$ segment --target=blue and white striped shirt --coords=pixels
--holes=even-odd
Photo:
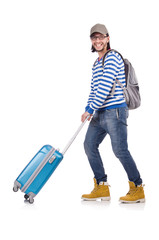
[[[104,62],[104,67],[103,69],[102,63],[102,59],[99,60],[97,59],[92,69],[91,91],[88,100],[86,109],[87,113],[88,111],[91,115],[94,111],[107,109],[127,106],[124,97],[122,88],[116,83],[115,91],[113,96],[110,94],[114,83],[116,78],[121,82],[124,87],[126,86],[125,77],[124,63],[120,55],[116,52],[112,50],[107,55]]]

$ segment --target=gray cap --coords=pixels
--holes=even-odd
[[[106,25],[101,24],[97,24],[95,25],[91,28],[90,35],[91,37],[92,34],[98,32],[96,33],[100,33],[104,35],[108,34],[108,31],[106,27],[104,26]]]

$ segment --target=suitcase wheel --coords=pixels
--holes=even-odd
[[[13,191],[16,192],[19,190],[19,187],[15,185],[13,188]]]
[[[34,199],[33,198],[29,198],[29,202],[30,204],[34,203]]]
[[[21,184],[16,180],[14,183],[13,187],[13,191],[16,192],[21,188]]]
[[[30,197],[26,194],[25,193],[24,197],[26,200]]]
[[[29,194],[25,194],[24,196],[25,200],[29,202],[31,205],[34,201],[33,197],[28,195]]]

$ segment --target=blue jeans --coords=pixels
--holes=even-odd
[[[91,121],[88,128],[85,139],[84,144],[85,151],[97,182],[99,184],[100,181],[107,181],[107,176],[104,169],[102,160],[98,149],[99,145],[103,140],[107,134],[109,134],[111,141],[113,151],[115,155],[120,161],[124,168],[128,176],[129,181],[135,182],[135,185],[139,185],[142,183],[142,179],[140,177],[139,171],[138,171],[135,163],[128,149],[127,138],[127,125],[128,109],[125,107],[119,108],[100,111],[96,111],[96,112]]]

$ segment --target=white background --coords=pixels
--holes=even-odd
[[[0,234],[6,239],[52,239],[93,239],[107,238],[138,239],[145,238],[158,239],[157,222],[154,216],[159,214],[158,199],[158,104],[158,44],[159,40],[158,27],[158,0],[114,0],[108,1],[82,0],[78,1],[68,0],[51,1],[33,0],[0,0],[0,97],[1,115],[0,119],[1,161],[0,173],[1,193],[0,203],[1,229]],[[91,68],[97,56],[90,51],[91,45],[89,37],[90,28],[97,23],[104,23],[109,30],[111,47],[116,49],[131,61],[136,71],[139,81],[142,99],[142,106],[138,109],[130,112],[128,123],[129,140],[129,147],[145,184],[146,204],[123,205],[118,202],[119,197],[126,194],[128,190],[128,180],[125,172],[120,163],[112,153],[109,136],[105,139],[100,148],[105,168],[108,175],[108,181],[111,186],[111,202],[84,202],[80,200],[82,193],[89,193],[93,188],[93,175],[83,149],[83,143],[88,124],[83,129],[65,156],[63,161],[43,189],[35,199],[35,203],[31,205],[24,203],[22,192],[14,193],[12,189],[14,181],[27,163],[44,144],[50,144],[56,148],[63,148],[80,124],[80,119],[85,107],[90,88]]]

